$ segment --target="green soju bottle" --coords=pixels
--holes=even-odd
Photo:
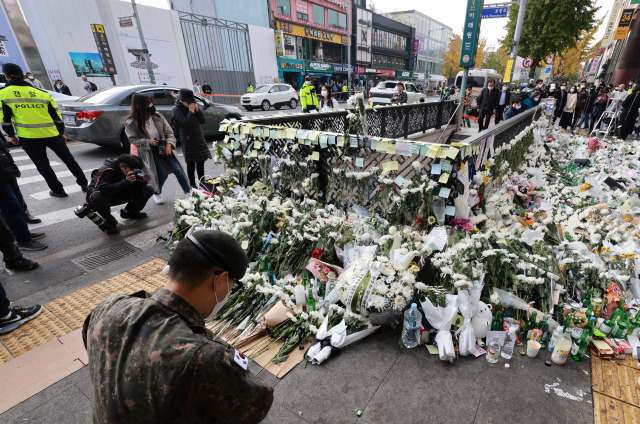
[[[492,331],[503,331],[503,315],[502,308],[501,304],[499,304],[495,313],[494,314],[492,321],[491,328]]]
[[[581,337],[573,343],[570,353],[570,356],[576,361],[581,361],[582,358],[588,346],[587,338],[589,334],[588,331],[583,331]]]
[[[523,332],[526,339],[528,340],[531,338],[531,334],[534,329],[536,329],[537,319],[537,312],[533,311],[530,318],[526,323]]]
[[[630,326],[629,320],[631,313],[626,311],[619,319],[612,331],[612,337],[617,338],[623,338],[625,337]]]
[[[310,286],[308,290],[307,305],[307,310],[308,312],[315,311],[316,309],[316,304],[312,289]]]
[[[616,321],[618,317],[618,312],[614,311],[611,316],[604,321],[599,328],[600,331],[607,336],[609,336],[614,328]]]

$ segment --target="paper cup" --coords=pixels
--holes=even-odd
[[[534,340],[529,340],[527,343],[527,356],[531,357],[532,358],[536,357],[541,347],[540,343]]]

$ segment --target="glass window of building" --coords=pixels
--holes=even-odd
[[[346,14],[330,9],[327,10],[328,20],[328,25],[333,28],[337,28],[347,30],[346,23]]]
[[[324,7],[317,5],[313,4],[313,22],[316,24],[321,25],[325,25],[325,18]]]
[[[297,18],[301,20],[308,21],[308,16],[309,15],[298,12],[297,13]]]
[[[287,16],[291,16],[291,11],[290,0],[277,0],[277,12],[282,15]]]

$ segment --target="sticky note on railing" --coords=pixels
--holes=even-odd
[[[357,148],[358,146],[358,140],[356,136],[349,136],[349,143],[351,148]]]
[[[241,134],[249,134],[251,130],[251,127],[248,125],[243,125],[241,129]]]
[[[239,149],[241,144],[239,140],[234,140],[233,144],[234,148],[235,149]]]
[[[327,141],[329,145],[335,145],[336,141],[336,136],[334,135],[327,135]]]
[[[440,183],[445,184],[447,183],[449,178],[449,174],[447,173],[443,173],[440,177],[438,181]]]
[[[445,207],[445,215],[452,216],[456,215],[455,214],[455,210],[456,210],[455,206],[449,205]]]
[[[405,181],[405,178],[399,175],[395,178],[394,182],[398,187],[402,187]]]
[[[370,147],[372,150],[376,150],[377,149],[378,141],[379,140],[373,139],[372,139],[370,143]]]
[[[459,151],[459,149],[455,147],[449,147],[448,151],[447,152],[447,157],[451,159],[455,159]]]
[[[398,162],[396,161],[390,161],[383,163],[383,170],[384,172],[397,171],[398,169]]]
[[[451,162],[445,159],[442,159],[440,162],[442,169],[445,172],[449,172],[452,170],[452,166]]]
[[[388,144],[389,144],[386,140],[382,140],[377,143],[377,147],[376,151],[381,153],[385,153],[387,152]]]
[[[220,125],[219,130],[221,132],[225,132],[227,129],[229,125],[228,123],[225,123]]]
[[[255,128],[253,129],[252,130],[252,134],[257,137],[260,137],[262,134],[262,128]]]
[[[315,161],[319,161],[320,157],[319,152],[312,152],[312,160]]]
[[[252,150],[251,153],[250,157],[252,158],[256,158],[258,155],[258,151],[256,150]]]
[[[322,149],[327,148],[327,136],[325,135],[321,135],[319,139],[319,144]]]
[[[259,149],[262,148],[262,142],[258,140],[254,142],[254,147],[255,149]]]
[[[281,139],[285,138],[285,130],[277,130],[275,133],[275,137],[271,136],[271,138],[274,138]]]
[[[439,197],[448,198],[450,194],[451,190],[450,188],[446,187],[441,187],[438,195]]]
[[[265,141],[264,144],[264,148],[267,152],[270,148],[270,143],[267,141]]]
[[[285,129],[285,138],[290,139],[295,139],[296,137],[297,131],[295,128]]]
[[[364,165],[364,159],[359,157],[355,159],[355,166],[358,167],[363,167]]]
[[[338,136],[337,139],[337,146],[339,147],[343,147],[344,145],[344,140],[345,142],[344,136]]]
[[[438,152],[437,157],[438,158],[446,158],[447,156],[447,150],[449,150],[445,147],[441,147]]]
[[[318,139],[319,133],[316,131],[312,131],[308,133],[308,137],[307,138],[312,141],[317,141]]]
[[[428,154],[429,146],[427,145],[421,145],[420,148],[420,155],[423,156],[427,156]]]
[[[433,164],[431,168],[431,175],[440,175],[442,171],[441,166],[440,164]]]
[[[388,154],[392,154],[395,155],[397,150],[396,151],[396,146],[393,142],[388,144],[387,151]]]
[[[300,139],[306,139],[308,134],[306,130],[298,130],[297,133],[297,138]]]

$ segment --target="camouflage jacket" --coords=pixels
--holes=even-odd
[[[265,417],[273,402],[273,389],[233,362],[234,349],[219,341],[213,341],[213,333],[205,328],[202,316],[193,306],[176,294],[166,289],[161,289],[151,296],[145,292],[110,297],[99,304],[89,315],[84,323],[83,336],[89,359],[89,367],[93,389],[93,423],[257,423]]]

